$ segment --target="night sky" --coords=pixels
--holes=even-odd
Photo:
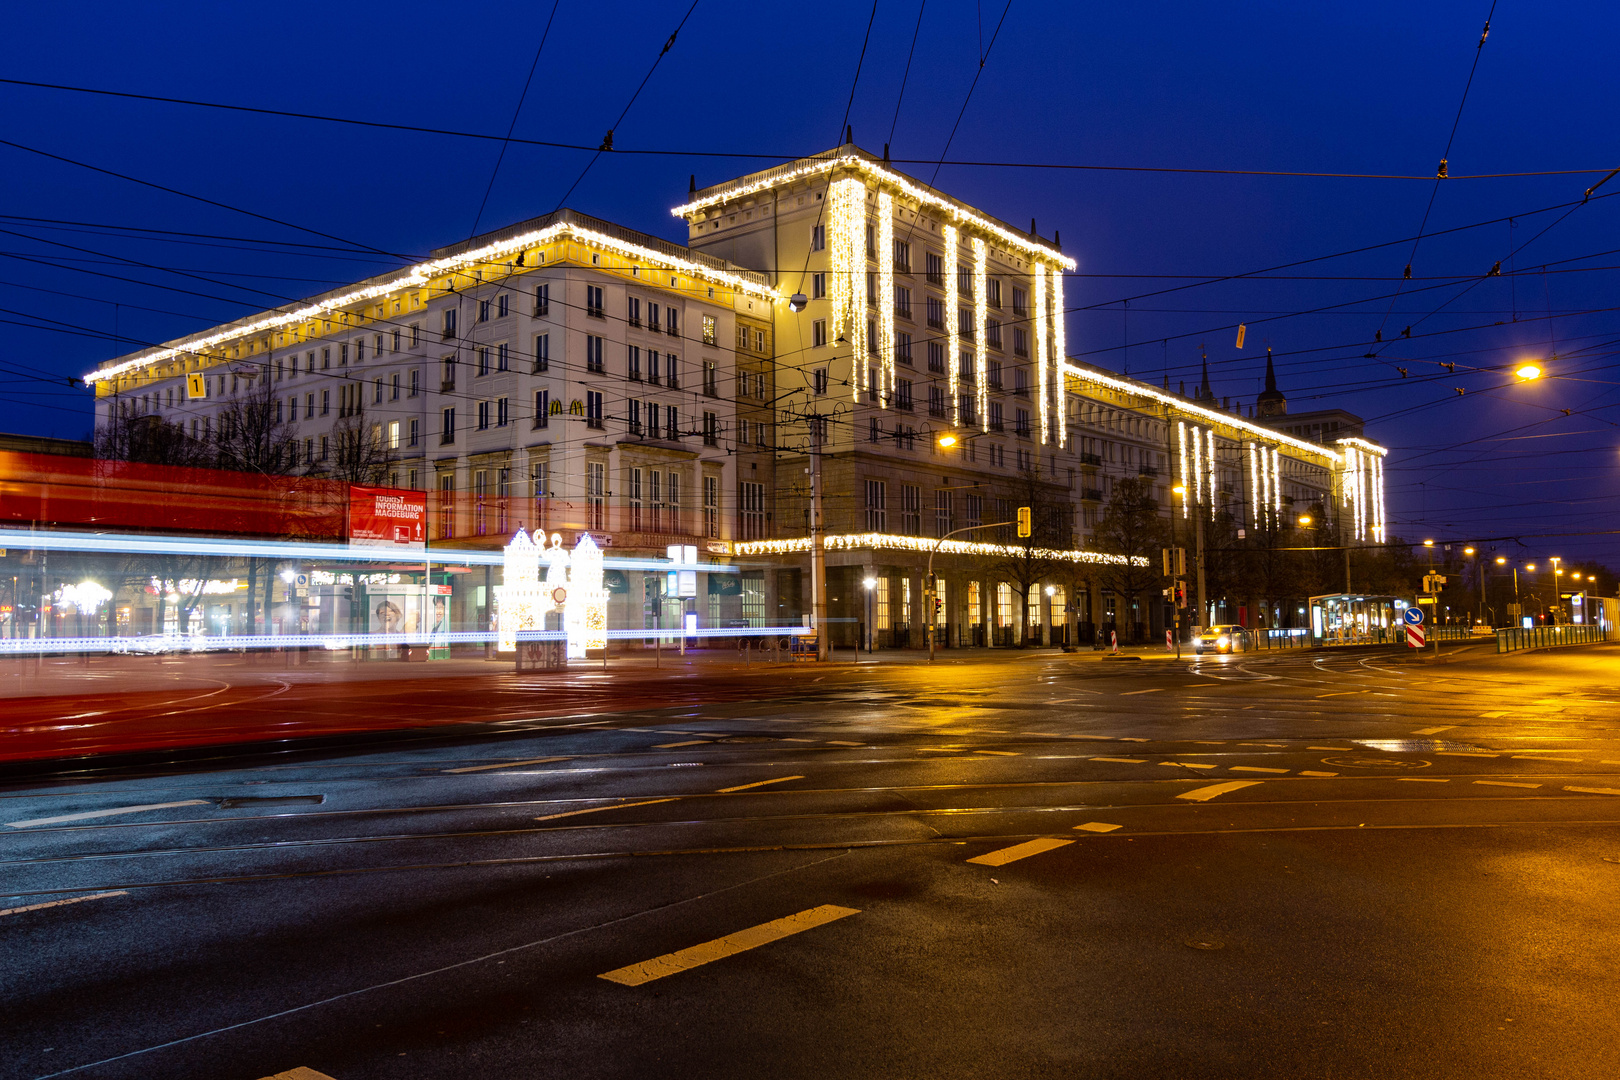
[[[573,208],[684,243],[685,224],[668,213],[688,190],[840,143],[846,107],[858,144],[878,154],[886,141],[909,174],[935,182],[946,191],[1022,228],[1033,218],[1080,263],[1067,288],[1070,354],[1142,378],[1192,386],[1205,348],[1216,395],[1253,403],[1269,343],[1292,411],[1341,406],[1368,418],[1368,435],[1388,446],[1391,531],[1409,540],[1524,537],[1491,545],[1514,557],[1619,560],[1616,537],[1566,535],[1612,529],[1619,492],[1620,176],[1575,205],[1620,159],[1620,88],[1613,61],[1620,5],[1501,3],[1482,51],[1476,49],[1491,3],[1158,5],[1012,2],[927,2],[900,100],[919,9],[915,0],[880,0],[851,102],[870,4],[755,4],[700,0],[601,157],[566,198]],[[0,372],[1,430],[84,438],[92,425],[88,392],[65,384],[104,359],[391,268],[449,242],[555,209],[593,153],[512,143],[480,210],[552,6],[397,3],[386,5],[23,5],[9,12],[6,78],[476,133],[496,139],[380,129],[0,83],[0,139],[209,200],[217,206],[0,144]],[[518,138],[595,147],[621,114],[689,4],[560,2],[514,131]],[[1380,174],[1378,179],[1079,169],[1073,166]],[[1525,357],[1543,361],[1550,377],[1525,386],[1508,372]],[[1450,139],[1449,179],[1432,179]],[[1564,176],[1468,177],[1564,170]]]

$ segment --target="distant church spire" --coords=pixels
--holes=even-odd
[[[1265,390],[1257,397],[1257,412],[1260,417],[1282,416],[1287,414],[1287,400],[1277,387],[1275,372],[1271,348],[1268,345],[1265,381]]]

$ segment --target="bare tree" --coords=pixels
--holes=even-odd
[[[1073,548],[1073,507],[1061,485],[1043,479],[1038,470],[1030,469],[1011,479],[1005,489],[1010,505],[1031,508],[1031,534],[1027,539],[1014,536],[1002,540],[1007,553],[985,559],[985,571],[999,580],[1011,582],[1018,586],[1020,616],[1018,642],[1021,647],[1029,635],[1028,591],[1041,582],[1057,577],[1067,580],[1074,565],[1056,554]],[[1005,538],[1009,530],[999,530]]]
[[[290,418],[285,418],[268,376],[267,370],[257,378],[250,377],[248,387],[231,395],[217,415],[212,450],[218,468],[264,475],[284,475],[296,471],[296,450]]]
[[[1100,583],[1122,596],[1133,609],[1141,597],[1160,587],[1162,576],[1159,556],[1167,535],[1166,524],[1154,495],[1151,478],[1131,477],[1116,481],[1094,534],[1097,545],[1105,553],[1122,557],[1120,561],[1103,564],[1097,574]],[[1141,622],[1135,622],[1132,629],[1136,639],[1141,637]]]
[[[310,474],[358,485],[371,486],[382,485],[398,458],[384,438],[381,424],[367,422],[363,406],[356,405],[350,415],[340,419],[333,429],[331,457],[326,461],[315,463]]]
[[[204,440],[190,438],[181,423],[168,421],[157,413],[138,413],[128,399],[112,401],[105,421],[95,429],[93,440],[96,457],[101,460],[173,466],[206,467],[211,461],[210,449]]]

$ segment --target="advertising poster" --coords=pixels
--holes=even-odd
[[[383,549],[401,553],[420,553],[426,551],[426,535],[427,497],[425,492],[399,489],[352,486],[350,490],[348,530],[350,546]]]
[[[423,599],[421,590],[417,588],[394,591],[380,591],[373,589],[367,594],[368,626],[370,632],[380,634],[416,634],[423,631],[421,613]]]

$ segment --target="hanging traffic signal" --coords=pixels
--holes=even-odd
[[[1017,537],[1026,539],[1032,535],[1032,509],[1026,506],[1017,508]]]

